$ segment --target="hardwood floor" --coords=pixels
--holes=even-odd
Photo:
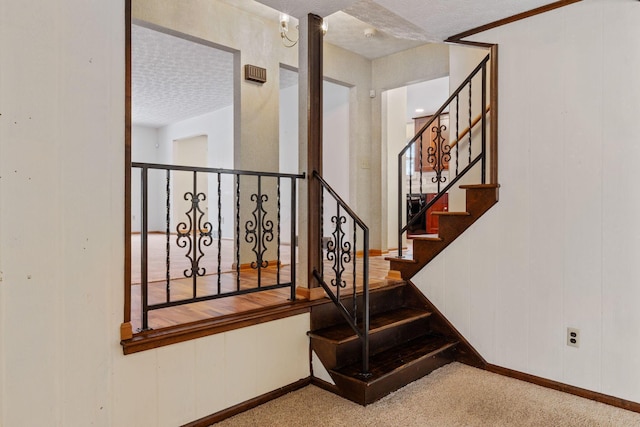
[[[263,308],[276,306],[289,302],[291,288],[283,288],[234,296],[149,311],[149,327],[155,329]],[[169,301],[175,301],[192,297],[194,289],[193,280],[184,276],[184,271],[190,269],[190,261],[185,256],[186,250],[177,246],[175,236],[169,238],[169,267],[170,275],[168,288],[166,275],[167,265],[167,243],[165,234],[150,234],[148,252],[148,282],[149,304],[163,303],[167,301],[167,289],[169,289]],[[234,265],[233,240],[221,240],[220,265],[221,274],[217,275],[217,241],[203,258],[200,265],[206,267],[206,274],[197,279],[196,296],[204,296],[218,293],[218,283],[222,293],[239,289],[247,289],[256,287],[257,279],[257,271],[250,269],[241,269],[239,282]],[[131,320],[134,331],[139,331],[142,325],[141,318],[141,270],[140,259],[141,247],[139,234],[132,234],[132,307]],[[386,280],[389,269],[389,262],[384,260],[384,256],[370,257],[369,270],[371,288],[384,286],[391,281]],[[280,283],[290,282],[290,246],[282,246],[280,262]],[[277,284],[277,269],[273,261],[270,267],[261,270],[262,286]],[[331,272],[331,263],[325,260],[325,271]],[[361,274],[355,286],[361,287]],[[356,260],[360,266],[361,257]],[[353,288],[341,290],[348,292]]]

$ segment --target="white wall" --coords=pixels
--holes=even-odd
[[[428,266],[414,280],[490,363],[640,403],[640,309],[640,266],[640,198],[634,180],[640,155],[640,123],[636,117],[640,107],[640,48],[640,9],[636,0],[587,0],[477,35],[473,40],[499,43],[499,160],[500,202]],[[581,346],[577,349],[565,345],[567,326],[581,329]]]
[[[209,167],[233,169],[233,105],[212,112],[161,127],[157,129],[141,126],[132,126],[132,158],[134,162],[173,164],[173,149],[174,141],[206,134],[208,141],[206,162],[201,165]],[[164,231],[166,227],[165,201],[166,187],[166,176],[164,171],[149,170],[149,231]],[[224,175],[222,179],[222,210],[223,214],[222,235],[224,238],[233,236],[234,199],[233,177]],[[140,232],[140,171],[134,168],[132,175],[132,231]],[[210,205],[209,218],[217,231],[217,177],[212,174],[209,178],[209,187],[213,192],[209,196],[215,205]]]
[[[0,118],[0,270],[2,274],[0,285],[0,424],[4,426],[53,425],[57,426],[94,425],[109,426],[112,419],[112,360],[117,356],[123,297],[124,105],[124,12],[122,3],[59,0],[38,3],[2,2],[0,9]]]
[[[173,164],[172,152],[175,141],[200,135],[206,135],[208,141],[207,158],[203,165],[208,167],[234,169],[233,153],[234,149],[233,106],[229,106],[206,114],[164,126],[158,129],[158,141],[160,153],[161,163]],[[222,238],[231,238],[234,233],[234,181],[232,176],[224,175],[221,178],[222,212]],[[217,232],[217,179],[216,175],[209,175],[209,187],[210,191],[208,203],[209,207],[209,219]],[[164,205],[165,201],[163,196],[157,212],[164,212]],[[163,213],[159,219],[162,225],[165,221],[165,217]],[[157,177],[164,183],[164,176]],[[164,224],[160,229],[164,230]]]
[[[407,91],[406,122],[413,122],[413,118],[428,115],[432,115],[441,107],[445,100],[449,97],[450,91],[449,76],[443,77],[412,84],[407,86]],[[421,108],[424,112],[416,112],[417,108]],[[451,68],[451,64],[448,66]]]
[[[229,106],[210,113],[164,126],[158,129],[158,143],[160,147],[162,163],[171,161],[173,141],[201,135],[206,135],[208,139],[208,151],[207,166],[215,168],[233,168],[233,106]]]
[[[323,85],[323,174],[326,180],[348,204],[350,200],[350,145],[349,88],[324,80]]]
[[[165,163],[161,155],[162,151],[160,148],[157,129],[145,126],[134,125],[132,128],[132,139],[131,154],[133,162],[160,163]],[[148,178],[148,205],[153,208],[148,210],[148,224],[149,230],[156,231],[165,230],[165,224],[164,206],[165,202],[165,188],[163,176],[155,171],[150,171]],[[131,181],[131,226],[133,232],[141,232],[141,202],[140,198],[141,184],[141,173],[139,168],[133,168]]]
[[[295,174],[299,173],[298,164],[298,84],[280,90],[279,115],[279,131],[280,135],[279,148],[279,171],[283,173],[290,173]]]
[[[0,177],[0,426],[178,426],[308,376],[308,314],[123,357],[119,334],[124,298],[124,84],[124,2],[89,2],[77,0],[53,0],[45,3],[2,2],[0,6]]]
[[[398,154],[406,144],[408,140],[406,139],[407,127],[406,117],[407,115],[407,86],[382,92],[382,142],[385,149],[385,154],[387,169],[387,222],[386,226],[387,242],[389,248],[398,248],[398,162],[397,158]]]

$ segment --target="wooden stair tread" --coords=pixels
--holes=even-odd
[[[447,216],[468,216],[471,214],[468,212],[459,212],[443,211],[439,211],[437,212],[432,212],[432,215]]]
[[[385,257],[385,260],[390,261],[398,262],[402,263],[415,264],[418,262],[412,258],[402,257],[403,258],[397,257]]]
[[[398,309],[371,315],[369,333],[371,335],[389,328],[409,323],[415,320],[428,317],[432,314],[426,311],[410,308],[400,308]],[[308,335],[313,338],[328,340],[335,342],[335,344],[339,344],[358,339],[357,335],[348,324],[343,323],[338,325],[333,326],[316,331],[309,332]]]
[[[417,236],[415,237],[411,237],[412,240],[419,241],[429,241],[440,242],[444,240],[440,237],[434,236]]]
[[[386,377],[401,369],[410,369],[413,364],[447,350],[457,345],[457,341],[452,341],[444,337],[436,335],[426,335],[392,348],[370,357],[369,370],[371,375],[365,379],[360,376],[362,366],[361,362],[354,363],[334,371],[337,374],[356,379],[364,383],[370,384]]]
[[[501,184],[467,184],[463,185],[460,185],[459,188],[462,189],[480,189],[495,188],[499,188]]]

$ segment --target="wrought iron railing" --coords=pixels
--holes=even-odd
[[[133,226],[140,231],[140,272],[141,330],[149,330],[149,311],[244,294],[283,288],[290,288],[290,300],[295,300],[296,274],[296,245],[297,179],[303,179],[305,175],[244,171],[212,168],[143,163],[132,163],[132,171],[139,171],[140,185],[139,192],[132,191],[134,199],[139,197],[140,221]],[[163,235],[164,254],[155,256],[154,277],[150,277],[149,242],[150,233]],[[157,259],[161,257],[165,265],[158,268]],[[151,215],[157,223],[150,229]],[[156,275],[163,269],[162,279]]]
[[[313,178],[318,180],[322,188],[321,217],[320,225],[324,243],[323,256],[328,261],[321,264],[321,271],[314,269],[313,274],[348,323],[360,339],[362,347],[362,375],[368,375],[369,367],[369,230],[366,225],[334,190],[318,173],[314,172]]]
[[[444,195],[479,163],[480,167],[480,183],[486,183],[487,167],[487,115],[491,108],[487,104],[487,67],[490,57],[488,54],[451,95],[447,100],[418,131],[398,155],[398,256],[403,257],[402,243],[403,235],[411,230],[422,229],[419,223],[425,219],[428,211],[442,199]],[[453,116],[453,123],[444,123],[443,116],[446,111]],[[480,96],[474,97],[474,88],[480,85]],[[406,222],[403,213],[403,205],[406,213]],[[473,115],[478,113],[478,117],[473,120]],[[431,191],[426,191],[426,187],[432,187]],[[454,142],[449,140],[455,136]],[[478,143],[478,132],[480,139]],[[430,181],[428,186],[426,180]]]

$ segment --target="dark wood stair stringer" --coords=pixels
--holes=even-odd
[[[402,258],[386,257],[390,262],[390,269],[399,271],[404,280],[409,280],[429,262],[442,251],[476,221],[498,201],[499,184],[480,184],[476,185],[461,185],[460,188],[466,190],[466,212],[434,212],[433,215],[439,215],[439,230],[438,237],[413,237],[413,258]]]

